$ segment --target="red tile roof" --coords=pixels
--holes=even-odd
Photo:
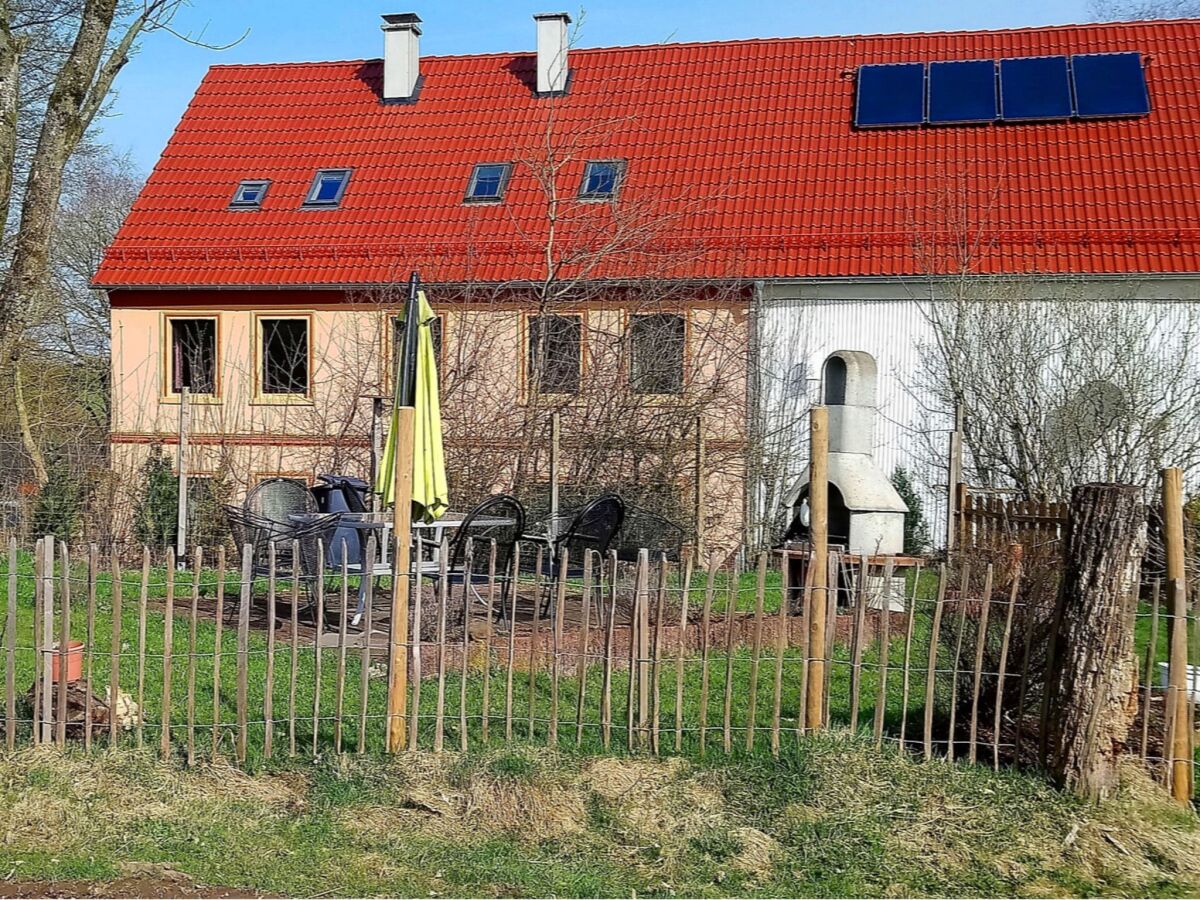
[[[419,100],[410,106],[379,103],[380,61],[213,67],[206,76],[95,278],[103,286],[271,286],[380,284],[402,279],[415,266],[427,281],[509,281],[544,277],[548,223],[546,195],[538,184],[550,142],[560,159],[556,188],[564,197],[554,238],[556,259],[596,277],[633,277],[659,274],[748,278],[917,275],[945,267],[961,237],[971,246],[970,267],[988,273],[1168,273],[1200,270],[1200,20],[963,33],[737,41],[571,51],[571,93],[557,101],[532,97],[533,57],[529,54],[424,58]],[[1113,51],[1142,51],[1154,111],[1146,118],[1124,120],[856,131],[851,126],[855,68],[866,63]],[[619,204],[580,204],[573,200],[586,158],[627,158],[629,168]],[[464,205],[462,198],[474,163],[516,160],[507,196],[500,205]],[[339,209],[300,208],[316,168],[353,167],[354,174]],[[273,181],[262,210],[228,210],[238,180],[267,177]]]

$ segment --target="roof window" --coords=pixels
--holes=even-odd
[[[511,163],[499,163],[497,164],[479,164],[474,167],[464,200],[468,202],[498,202],[503,200],[504,194],[511,171]]]
[[[245,180],[240,182],[230,203],[230,208],[260,208],[270,184],[270,180]]]
[[[585,200],[599,200],[610,199],[616,195],[624,174],[624,162],[616,160],[587,161],[578,197]]]
[[[317,171],[304,204],[306,206],[335,207],[339,205],[351,173],[350,169],[326,169]]]

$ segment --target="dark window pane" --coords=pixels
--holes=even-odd
[[[196,394],[211,394],[215,392],[216,369],[216,319],[184,319],[176,318],[170,320],[171,338],[171,392],[178,392],[185,387]]]
[[[471,199],[498,199],[502,197],[509,166],[501,164],[485,164],[476,166],[473,172],[467,196]]]
[[[620,167],[617,162],[607,161],[594,161],[588,163],[586,168],[582,193],[584,197],[605,197],[613,195],[616,190]]]
[[[630,381],[634,392],[648,394],[678,394],[682,391],[685,335],[685,319],[680,315],[654,314],[636,316],[631,319],[631,346]]]
[[[265,319],[261,321],[262,333],[262,390],[264,394],[307,394],[309,381],[308,342],[308,321],[303,319]]]
[[[530,318],[529,351],[529,368],[530,384],[534,389],[544,393],[574,394],[579,391],[581,366],[581,319],[577,316],[546,315]]]
[[[349,170],[322,170],[317,172],[305,203],[313,205],[335,206],[339,204],[343,192],[350,176]]]
[[[260,207],[270,182],[259,180],[253,181],[244,181],[240,183],[231,202],[231,207]]]

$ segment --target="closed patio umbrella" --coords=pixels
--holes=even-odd
[[[414,406],[413,501],[413,518],[429,522],[438,518],[447,510],[448,490],[443,453],[436,355],[431,328],[436,318],[423,292],[418,287],[417,274],[413,273],[404,314],[404,339],[395,376],[394,406],[384,451],[377,475],[376,489],[386,504],[394,502],[395,443],[397,439],[398,408],[407,405]]]

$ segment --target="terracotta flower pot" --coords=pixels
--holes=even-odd
[[[69,641],[66,652],[67,681],[72,682],[80,680],[82,676],[83,664],[83,659],[85,644],[79,641]],[[52,657],[52,682],[57,683],[60,676],[60,668],[63,654],[59,653],[59,645],[57,641],[53,646]]]

